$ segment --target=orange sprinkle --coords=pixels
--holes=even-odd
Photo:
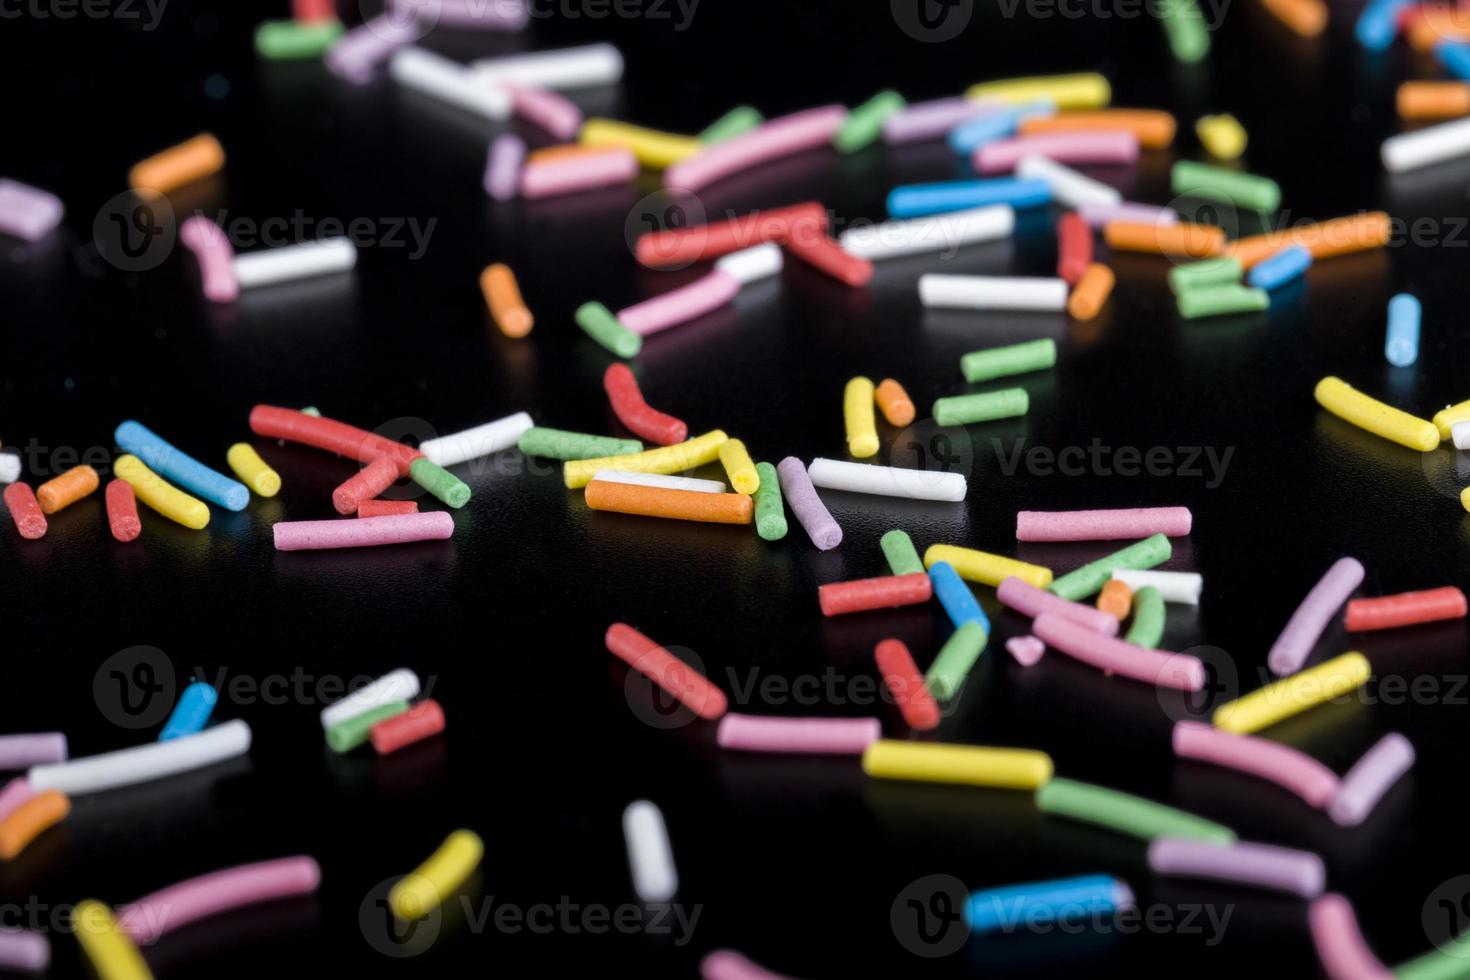
[[[1023,120],[1018,127],[1022,136],[1042,133],[1103,130],[1132,132],[1142,148],[1163,148],[1172,144],[1176,130],[1176,121],[1173,115],[1162,110],[1110,109],[1096,111],[1063,113],[1048,117],[1034,117]]]
[[[1103,586],[1096,603],[1098,609],[1113,616],[1120,621],[1126,619],[1130,612],[1133,592],[1123,580],[1109,579]]]
[[[518,287],[514,274],[509,267],[501,263],[496,263],[487,267],[481,274],[481,287],[493,319],[504,335],[513,338],[525,337],[532,329],[534,318],[525,305]]]
[[[902,427],[911,424],[916,415],[916,408],[900,382],[887,377],[875,388],[875,400],[879,409],[889,424]]]
[[[1314,260],[1381,247],[1387,244],[1391,233],[1391,222],[1386,212],[1378,211],[1346,216],[1236,240],[1226,248],[1225,254],[1235,256],[1248,269],[1282,248],[1292,245],[1300,245],[1311,251]]]
[[[1262,0],[1266,9],[1287,27],[1300,36],[1310,38],[1320,36],[1325,28],[1328,18],[1328,9],[1323,0]]]
[[[48,789],[32,797],[22,804],[0,823],[0,860],[10,860],[16,857],[40,834],[61,821],[70,813],[70,801],[66,795],[55,789]]]
[[[36,496],[40,507],[43,513],[50,514],[54,513],[94,492],[99,487],[99,475],[90,465],[79,465],[37,487]]]
[[[749,495],[734,493],[708,493],[594,480],[586,485],[585,500],[590,509],[635,515],[727,524],[751,524],[753,515],[753,499]]]
[[[1098,315],[1102,307],[1107,301],[1115,285],[1116,277],[1110,268],[1103,264],[1094,262],[1088,265],[1081,278],[1073,289],[1068,302],[1068,310],[1071,316],[1079,320],[1090,320]]]
[[[165,193],[175,188],[218,172],[224,167],[225,155],[222,146],[212,134],[205,133],[135,164],[129,174],[129,185],[140,194],[154,196]]]
[[[1411,8],[1408,23],[1404,32],[1410,45],[1417,51],[1430,52],[1441,42],[1470,42],[1470,12],[1453,5],[1432,7],[1419,6]]]
[[[1217,255],[1225,245],[1225,235],[1222,229],[1214,226],[1183,222],[1172,225],[1160,225],[1152,223],[1111,221],[1105,226],[1104,237],[1109,246],[1117,250],[1142,252],[1203,258]]]
[[[1455,81],[1421,82],[1404,82],[1398,89],[1396,102],[1399,116],[1406,120],[1428,120],[1453,118],[1470,114],[1470,83]]]

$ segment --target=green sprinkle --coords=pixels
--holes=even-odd
[[[896,576],[926,572],[924,566],[909,535],[903,529],[893,529],[883,535],[880,540],[880,544],[892,574]]]
[[[523,433],[518,443],[518,450],[527,455],[563,460],[580,460],[633,454],[643,452],[643,444],[636,440],[627,440],[541,427],[532,427]]]
[[[303,414],[315,417],[321,417],[321,413],[319,409],[314,406],[309,406],[301,409],[302,414]]]
[[[1470,932],[1458,936],[1435,949],[1421,955],[1394,968],[1392,973],[1399,980],[1463,980],[1470,975]]]
[[[588,302],[579,307],[574,314],[574,319],[586,334],[603,347],[623,358],[632,358],[641,350],[642,338],[621,324],[606,306],[597,302]]]
[[[1179,313],[1186,319],[1190,319],[1247,312],[1259,312],[1269,307],[1269,295],[1266,290],[1233,284],[1226,284],[1190,290],[1179,295],[1177,299]]]
[[[958,628],[944,644],[925,676],[925,682],[932,695],[940,701],[948,701],[959,691],[987,644],[988,635],[981,623],[971,619]]]
[[[933,405],[933,415],[940,426],[953,426],[1023,416],[1028,412],[1029,400],[1026,390],[1019,388],[1011,388],[993,392],[950,397],[937,399]]]
[[[1174,164],[1171,173],[1171,185],[1173,193],[1222,202],[1235,208],[1261,211],[1274,211],[1279,208],[1281,196],[1280,186],[1269,178],[1191,161],[1179,161]]]
[[[255,49],[262,58],[273,60],[298,59],[319,56],[340,37],[344,29],[342,24],[333,18],[314,22],[303,22],[291,20],[274,20],[261,23],[255,33]]]
[[[416,484],[450,507],[457,509],[463,507],[471,497],[471,489],[453,474],[437,464],[424,457],[419,457],[410,464],[410,477]]]
[[[1132,603],[1132,622],[1125,638],[1127,642],[1150,649],[1156,649],[1162,638],[1166,618],[1164,601],[1158,589],[1152,586],[1145,586],[1133,594]]]
[[[906,103],[903,97],[895,90],[884,90],[850,111],[833,139],[833,144],[841,153],[851,153],[864,148],[876,141],[880,136],[884,122],[890,116],[904,108]]]
[[[1055,777],[1035,792],[1037,805],[1044,812],[1106,827],[1123,834],[1147,841],[1163,836],[1178,837],[1225,845],[1234,844],[1237,835],[1226,827],[1168,806],[1115,790],[1059,777]]]
[[[339,753],[346,753],[363,744],[369,738],[371,728],[379,722],[406,712],[410,706],[406,701],[395,701],[369,710],[340,722],[326,731],[326,739],[330,748]]]
[[[756,463],[756,470],[761,483],[753,495],[757,532],[761,538],[768,541],[780,540],[786,536],[788,529],[778,475],[774,466],[767,462]]]
[[[742,105],[734,108],[718,119],[699,134],[698,138],[703,144],[712,145],[726,141],[756,128],[764,122],[763,115],[752,106]]]
[[[960,367],[967,381],[973,383],[1050,368],[1056,364],[1056,345],[1053,339],[1046,338],[1037,340],[971,352],[961,356]]]
[[[1244,273],[1243,267],[1236,257],[1217,257],[1179,265],[1168,273],[1168,283],[1171,290],[1177,295],[1207,286],[1234,284],[1239,284]]]
[[[1092,562],[1054,580],[1047,590],[1065,599],[1080,601],[1097,593],[1115,570],[1147,570],[1159,565],[1171,558],[1172,548],[1168,538],[1160,533],[1139,541],[1109,555]]]
[[[1180,61],[1188,63],[1198,62],[1208,54],[1211,46],[1210,36],[1195,0],[1160,0],[1158,15],[1165,30],[1174,57]]]

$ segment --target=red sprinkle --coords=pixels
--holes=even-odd
[[[615,622],[606,632],[605,643],[608,650],[638,671],[700,717],[709,720],[717,719],[727,712],[728,701],[724,692],[689,665],[629,625]]]
[[[21,537],[34,540],[44,536],[48,526],[31,487],[22,481],[8,485],[2,495]]]
[[[129,483],[120,479],[112,479],[107,485],[105,491],[105,500],[107,515],[111,532],[115,539],[120,542],[128,542],[137,538],[141,532],[141,524],[138,514],[134,491]]]
[[[667,446],[685,441],[688,437],[688,426],[681,420],[651,408],[644,399],[632,370],[624,363],[614,363],[607,368],[604,377],[604,386],[615,415],[625,427],[639,437],[659,445]]]
[[[408,500],[391,500],[378,498],[362,500],[358,506],[356,515],[360,518],[401,515],[417,512],[418,506],[416,501]]]
[[[887,576],[827,584],[819,587],[819,603],[823,614],[830,617],[847,613],[918,604],[928,601],[932,595],[932,584],[928,575],[921,572],[897,576]]]
[[[830,276],[850,286],[862,286],[870,281],[874,273],[874,267],[868,260],[848,253],[832,238],[824,236],[817,239],[794,239],[784,244],[791,254]]]
[[[906,645],[899,640],[890,638],[880,642],[875,649],[875,659],[880,672],[905,721],[913,730],[926,731],[937,727],[941,718],[937,703],[928,689]]]
[[[388,456],[396,462],[400,476],[407,476],[412,462],[424,454],[407,445],[329,418],[312,416],[295,410],[258,404],[251,412],[249,422],[252,431],[262,436],[296,442],[357,460],[366,464],[381,456]]]
[[[1057,227],[1058,249],[1058,276],[1075,287],[1093,260],[1094,242],[1092,230],[1077,212],[1068,212],[1059,219]]]
[[[654,268],[689,265],[701,261],[708,261],[733,252],[768,242],[784,243],[796,236],[811,238],[825,235],[829,220],[825,208],[817,202],[807,202],[783,208],[770,209],[726,221],[645,233],[635,243],[635,256],[641,264]]]
[[[350,515],[357,511],[362,501],[376,497],[393,484],[398,477],[398,469],[393,459],[385,456],[375,459],[357,473],[336,488],[332,496],[334,508],[341,514]]]
[[[1353,599],[1347,605],[1345,627],[1350,632],[1371,631],[1465,617],[1467,613],[1467,600],[1463,592],[1457,587],[1451,586],[1368,599]]]
[[[409,745],[441,733],[445,727],[445,719],[440,705],[432,699],[427,699],[411,707],[408,711],[384,720],[372,726],[369,737],[379,755],[389,754]]]

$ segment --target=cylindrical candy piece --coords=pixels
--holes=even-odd
[[[901,384],[892,378],[887,378],[880,382],[874,392],[876,404],[888,423],[896,427],[902,427],[911,424],[915,417],[916,411],[914,404]]]
[[[403,443],[312,413],[258,404],[252,409],[249,421],[252,431],[259,435],[304,444],[356,460],[365,464],[380,456],[388,456],[397,460],[400,476],[407,476],[412,461],[426,454]]]
[[[752,106],[741,105],[733,108],[721,116],[699,133],[698,137],[702,143],[714,144],[726,141],[758,127],[764,120],[762,114]]]
[[[381,755],[386,755],[442,732],[445,727],[445,719],[439,703],[432,699],[426,699],[404,712],[376,722],[371,727],[369,736],[376,751]]]
[[[906,645],[899,640],[890,638],[880,642],[875,649],[875,660],[880,674],[908,726],[915,731],[927,731],[939,726],[940,711],[934,697],[928,689]]]
[[[512,133],[505,133],[493,138],[489,147],[483,181],[485,191],[494,200],[503,201],[513,199],[518,191],[521,169],[526,159],[526,144],[520,137]]]
[[[1415,753],[1409,740],[1397,733],[1389,733],[1382,738],[1357,761],[1342,779],[1339,790],[1326,807],[1328,814],[1334,822],[1342,826],[1356,826],[1363,821],[1397,780],[1411,768],[1415,759]]]
[[[185,688],[159,736],[159,741],[167,741],[198,733],[204,729],[218,700],[218,693],[211,684],[195,681]]]
[[[1164,600],[1158,589],[1152,586],[1143,586],[1134,593],[1132,607],[1133,618],[1125,638],[1127,642],[1148,649],[1156,649],[1162,640],[1166,619],[1166,612]]]
[[[641,336],[620,323],[607,307],[598,302],[588,302],[578,307],[574,314],[574,320],[589,337],[605,348],[623,358],[632,358],[641,350],[642,342]]]
[[[1048,588],[1051,592],[1066,599],[1077,601],[1096,594],[1117,569],[1149,569],[1168,561],[1172,554],[1172,546],[1164,533],[1155,533],[1144,539],[1074,570],[1054,580]],[[1018,539],[1025,540],[1021,537],[1018,525]]]
[[[321,869],[313,858],[302,855],[239,865],[184,880],[141,898],[128,905],[118,921],[119,925],[135,942],[146,945],[189,924],[226,912],[254,905],[315,893],[320,885]]]
[[[1058,276],[1075,288],[1093,260],[1093,235],[1091,229],[1076,211],[1069,211],[1060,218],[1057,225],[1058,253]]]
[[[830,142],[846,118],[847,112],[840,104],[805,110],[765,122],[757,129],[704,149],[669,168],[664,174],[666,186],[697,192],[707,185],[731,174],[756,167],[776,159],[825,145]]]
[[[451,538],[454,530],[454,519],[443,510],[394,516],[337,520],[278,522],[272,527],[275,546],[279,551],[311,550],[374,546]]]
[[[22,929],[0,931],[0,969],[32,974],[45,974],[51,962],[51,952],[49,940],[42,934]]]
[[[853,457],[864,458],[876,455],[880,445],[876,430],[875,407],[875,389],[871,380],[865,377],[854,377],[847,382],[844,390],[843,413],[848,451]]]
[[[712,463],[718,458],[718,449],[729,437],[721,430],[717,429],[672,446],[660,447],[636,453],[585,459],[574,459],[565,463],[563,469],[564,483],[569,490],[586,486],[600,469],[615,469],[633,472],[668,474],[679,473]]]
[[[1050,569],[1003,556],[951,545],[937,544],[931,546],[924,552],[924,563],[927,569],[939,561],[948,562],[964,580],[993,586],[997,586],[1008,577],[1015,577],[1036,588],[1045,588],[1052,580],[1052,573]]]
[[[717,730],[717,743],[724,749],[780,753],[858,755],[881,737],[881,725],[877,718],[811,718],[769,717],[730,713],[722,718]]]
[[[235,719],[191,735],[164,742],[152,742],[130,748],[54,764],[33,766],[25,777],[33,790],[57,789],[72,796],[101,791],[174,775],[240,756],[248,752],[251,742],[251,730],[246,721]]]
[[[957,630],[970,622],[978,623],[989,634],[991,626],[990,621],[967,584],[949,564],[943,561],[936,561],[928,568],[933,591]]]
[[[717,268],[698,279],[683,286],[620,310],[616,315],[617,322],[634,333],[644,337],[698,318],[731,302],[739,292],[741,283],[739,279]]]
[[[1314,393],[1317,402],[1331,413],[1358,427],[1389,440],[1422,452],[1428,452],[1438,447],[1441,441],[1439,429],[1431,422],[1394,408],[1357,391],[1337,378],[1328,376],[1319,382]]]
[[[1188,691],[1199,691],[1207,678],[1203,662],[1194,656],[1163,652],[1137,647],[1117,638],[1104,636],[1062,617],[1044,613],[1035,619],[1032,626],[1034,634],[1049,646],[1102,670],[1158,686]]]
[[[969,621],[957,628],[941,648],[925,676],[925,682],[934,697],[942,702],[949,700],[957,694],[984,650],[988,639],[988,631],[979,621]]]
[[[333,507],[342,515],[354,514],[363,500],[378,497],[398,479],[397,464],[387,457],[379,457],[336,488],[332,495]]]
[[[1351,905],[1342,895],[1324,894],[1313,901],[1308,910],[1310,928],[1318,959],[1328,980],[1394,980],[1394,974],[1379,961],[1369,948],[1360,930]],[[1371,3],[1365,12],[1377,5]]]
[[[889,565],[891,574],[898,576],[924,572],[925,568],[908,534],[901,529],[894,529],[885,533],[880,540],[880,546]]]
[[[796,457],[787,457],[776,467],[783,495],[812,542],[819,550],[828,551],[840,544],[843,536],[842,530],[821,500],[808,473],[807,467]]]
[[[1467,599],[1458,587],[1447,586],[1435,589],[1367,599],[1352,599],[1347,604],[1345,627],[1349,632],[1364,632],[1452,619],[1464,618],[1467,613]]]
[[[227,463],[244,484],[261,497],[273,497],[279,492],[281,485],[280,476],[264,462],[253,447],[246,443],[236,443],[229,448],[226,455]]]
[[[494,263],[484,269],[480,278],[481,288],[493,320],[504,335],[511,338],[521,338],[529,334],[534,324],[534,317],[526,306],[512,270],[503,263]]]
[[[1020,159],[1030,156],[1039,156],[1063,163],[1089,165],[1126,165],[1136,163],[1139,153],[1139,140],[1133,132],[1121,131],[1050,133],[999,139],[978,146],[972,158],[972,165],[977,173],[997,173],[1012,169]]]
[[[743,442],[737,439],[729,439],[720,446],[719,457],[734,490],[738,493],[749,495],[754,493],[759,487],[760,479],[758,472]]]
[[[779,476],[775,467],[766,461],[756,464],[759,483],[754,495],[756,525],[758,534],[763,540],[774,541],[784,538],[788,530]]]
[[[483,856],[484,846],[478,835],[468,830],[458,830],[451,834],[434,854],[414,871],[394,884],[389,892],[388,903],[395,916],[406,921],[414,921],[425,917],[449,899],[477,868]]]
[[[1110,581],[1116,580],[1135,590],[1150,586],[1154,587],[1165,601],[1189,605],[1198,605],[1203,587],[1203,576],[1197,573],[1128,569],[1114,570]]]
[[[1240,282],[1244,271],[1241,261],[1237,257],[1226,255],[1180,264],[1169,271],[1167,279],[1170,288],[1176,295],[1212,286],[1235,284]]]
[[[1275,289],[1301,276],[1312,264],[1312,257],[1310,251],[1299,245],[1291,245],[1270,256],[1254,266],[1247,277],[1247,283],[1251,288],[1269,290]]]
[[[1106,636],[1115,636],[1119,630],[1119,623],[1117,619],[1095,608],[1057,596],[1051,592],[1031,585],[1019,578],[1009,577],[998,583],[996,597],[1004,605],[1032,618],[1047,613],[1067,618],[1087,628]]]
[[[68,740],[63,732],[51,732],[0,736],[0,771],[26,769],[34,765],[64,762],[68,757]]]
[[[1060,278],[929,274],[920,275],[918,287],[920,301],[925,307],[979,310],[1057,311],[1065,309],[1068,296],[1068,284]]]
[[[636,435],[657,445],[667,446],[685,441],[688,437],[688,425],[681,420],[653,409],[645,401],[632,370],[626,364],[614,363],[604,372],[603,385],[613,411],[621,423]],[[614,455],[627,450],[615,450],[600,455]]]
[[[645,799],[630,804],[624,811],[622,821],[634,891],[642,902],[652,904],[668,902],[677,892],[678,878],[663,814],[655,804]]]
[[[3,499],[19,533],[24,539],[35,540],[44,536],[49,526],[30,486],[22,482],[15,482],[8,485],[3,492]]]
[[[177,489],[151,470],[136,456],[127,453],[114,461],[114,475],[131,485],[136,498],[160,514],[182,525],[196,530],[205,527],[209,520],[209,509],[203,502]],[[248,491],[240,485],[245,492],[248,500]]]
[[[529,427],[520,434],[517,444],[518,450],[527,455],[562,460],[576,460],[605,459],[643,452],[643,446],[641,442],[540,427]]]
[[[1104,584],[1096,603],[1098,609],[1121,621],[1127,618],[1130,612],[1132,603],[1132,591],[1127,582],[1114,578]]]
[[[1268,652],[1268,667],[1279,676],[1291,674],[1300,669],[1335,614],[1363,580],[1365,571],[1360,562],[1352,558],[1342,558],[1335,563],[1302,601]]]
[[[646,677],[701,718],[712,721],[725,714],[729,703],[726,695],[714,684],[660,645],[627,624],[613,623],[605,633],[605,645],[609,651]]]
[[[960,784],[990,787],[1035,790],[1052,778],[1053,761],[1046,753],[1036,750],[888,740],[878,740],[867,747],[863,754],[862,767],[869,777]]]
[[[833,137],[833,145],[840,153],[849,154],[871,145],[882,133],[885,120],[903,108],[907,103],[901,94],[891,89],[879,92],[851,111]]]
[[[1068,923],[1079,919],[1092,920],[1135,906],[1133,893],[1123,881],[1104,875],[1089,875],[1070,878],[1027,883],[972,892],[967,902],[964,917],[972,933],[981,935],[991,932],[1015,928],[1017,923],[1024,923],[1027,929],[1045,929],[1055,922]],[[1067,925],[1067,931],[1072,931],[1076,925]]]
[[[1058,110],[1091,110],[1105,108],[1111,101],[1111,87],[1106,77],[1095,71],[1045,76],[1033,76],[994,80],[974,84],[965,91],[965,98],[974,101],[991,101],[1009,104],[1024,103],[1044,99],[1053,103]]]
[[[120,542],[128,542],[137,538],[141,532],[141,523],[138,517],[135,495],[132,486],[124,480],[114,479],[109,481],[105,491],[105,499],[110,531],[115,539]]]
[[[785,243],[798,234],[804,237],[825,237],[828,224],[828,213],[821,204],[812,201],[781,208],[766,210],[720,222],[648,232],[639,237],[635,245],[635,256],[641,264],[653,268],[686,266],[696,262],[712,260],[766,243]]]
[[[467,484],[441,466],[426,458],[421,457],[412,462],[409,474],[414,483],[442,502],[455,509],[463,507],[471,497],[471,491]]]
[[[356,515],[360,518],[366,518],[410,514],[418,512],[417,502],[410,500],[393,500],[380,498],[360,501]]]
[[[976,383],[1053,367],[1056,362],[1056,343],[1051,337],[1006,346],[974,351],[961,355],[960,366],[967,382]]]
[[[1094,262],[1088,265],[1083,274],[1074,287],[1068,301],[1068,311],[1071,316],[1080,320],[1090,320],[1097,316],[1109,297],[1116,282],[1115,274],[1105,265]]]
[[[460,432],[425,440],[419,446],[422,455],[440,466],[446,467],[505,450],[515,445],[534,426],[529,413],[519,412],[512,415]]]
[[[874,274],[874,268],[867,258],[847,252],[837,240],[824,236],[815,238],[797,237],[787,242],[786,247],[790,254],[840,282],[858,288],[868,283]]]
[[[1223,230],[1214,226],[1182,222],[1163,224],[1152,222],[1138,223],[1114,220],[1104,226],[1104,239],[1113,250],[1147,253],[1171,256],[1175,255],[1199,258],[1217,255],[1225,245],[1226,239]]]
[[[941,426],[958,426],[1023,416],[1029,411],[1029,396],[1024,388],[1009,388],[996,391],[940,398],[933,403],[932,412],[935,421]]]
[[[1137,539],[1159,534],[1174,537],[1189,535],[1192,525],[1192,514],[1186,506],[1130,509],[1051,512],[1023,511],[1017,513],[1016,536],[1018,541],[1040,542]]]
[[[0,860],[9,861],[18,856],[36,837],[65,819],[71,808],[70,800],[65,794],[55,789],[48,789],[31,796],[0,822]]]
[[[75,467],[44,483],[35,491],[36,499],[43,513],[52,514],[92,493],[97,489],[99,482],[98,473],[90,466],[84,464]]]
[[[910,219],[939,214],[969,211],[999,205],[1007,205],[1013,209],[1040,207],[1050,202],[1052,195],[1050,186],[1042,180],[1003,177],[907,185],[902,185],[889,192],[886,202],[887,212],[894,219]],[[936,243],[935,248],[944,247]]]
[[[1036,803],[1041,812],[1099,825],[1145,841],[1167,837],[1222,844],[1234,843],[1237,835],[1229,828],[1168,806],[1116,790],[1059,777],[1055,777],[1036,792]]]
[[[1206,724],[1191,722],[1176,722],[1171,742],[1178,758],[1202,761],[1243,772],[1271,782],[1293,793],[1315,808],[1324,808],[1337,794],[1341,785],[1338,777],[1320,762],[1289,746],[1248,735],[1239,735],[1222,731]]]
[[[403,700],[380,705],[346,719],[326,730],[325,737],[327,743],[334,752],[344,754],[353,750],[367,742],[374,726],[403,714],[409,710],[409,704]]]
[[[398,668],[351,692],[339,700],[329,705],[320,712],[320,721],[323,729],[328,730],[350,718],[364,713],[379,706],[399,701],[408,701],[420,694],[420,681],[416,674],[409,668]]]
[[[947,252],[963,245],[1006,238],[1014,231],[1015,211],[1007,204],[979,207],[926,217],[869,224],[856,224],[841,232],[838,241],[847,252],[871,260],[878,260],[928,252]]]
[[[1326,871],[1321,858],[1314,853],[1259,843],[1241,842],[1222,844],[1172,837],[1161,837],[1152,841],[1148,850],[1149,869],[1158,875],[1187,877],[1245,885],[1292,894],[1308,900],[1320,895],[1325,885]]]
[[[1213,714],[1213,723],[1217,728],[1239,734],[1249,734],[1357,689],[1367,682],[1371,673],[1369,662],[1361,653],[1348,652],[1304,671],[1290,675],[1221,706]]]
[[[1233,284],[1228,284],[1187,291],[1177,296],[1177,306],[1181,316],[1186,319],[1264,311],[1270,307],[1270,295],[1263,289],[1245,287]]]
[[[72,914],[73,927],[77,940],[94,972],[101,980],[152,980],[152,973],[138,948],[118,924],[108,906],[97,900],[87,899],[77,903]]]
[[[709,493],[594,480],[586,485],[584,500],[590,509],[633,515],[725,524],[749,524],[753,520],[754,506],[751,496],[738,493]]]
[[[899,607],[927,602],[932,596],[932,586],[928,574],[920,573],[880,577],[825,584],[819,587],[819,604],[824,616],[833,616],[856,612]]]
[[[1401,367],[1412,365],[1417,359],[1419,350],[1421,307],[1419,300],[1410,294],[1400,293],[1391,298],[1388,307],[1388,322],[1385,346],[1385,357],[1391,364]]]
[[[1279,185],[1268,178],[1192,161],[1181,160],[1174,163],[1171,173],[1171,190],[1177,195],[1186,195],[1225,203],[1235,208],[1262,211],[1276,211],[1280,205],[1281,194]]]
[[[818,487],[855,493],[902,497],[911,499],[955,502],[963,500],[967,490],[967,482],[963,474],[815,458],[807,469],[813,484]]]
[[[225,152],[213,134],[203,133],[183,143],[176,145],[138,163],[129,171],[129,186],[142,196],[156,196],[219,171],[224,167]]]

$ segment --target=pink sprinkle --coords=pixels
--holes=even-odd
[[[15,777],[8,782],[0,792],[0,822],[12,813],[21,805],[35,795],[25,777]]]
[[[502,201],[514,198],[519,184],[521,171],[526,155],[526,145],[520,137],[509,132],[496,137],[490,144],[484,178],[484,188],[492,199]]]
[[[618,321],[635,333],[645,336],[694,319],[725,305],[733,300],[740,290],[740,282],[723,271],[716,269],[697,280],[679,288],[626,308],[616,314]]]
[[[1104,636],[1059,615],[1044,613],[1033,621],[1034,634],[1049,646],[1102,670],[1162,687],[1193,691],[1201,689],[1206,678],[1203,662],[1193,656],[1148,649],[1111,637]]]
[[[35,241],[54,229],[61,222],[65,208],[59,198],[47,192],[23,183],[8,179],[0,179],[0,232],[29,241]]]
[[[570,141],[577,136],[584,118],[582,111],[567,98],[549,90],[524,87],[511,87],[510,91],[512,102],[512,111],[519,118],[543,130],[560,141]]]
[[[1019,664],[1025,667],[1033,666],[1041,659],[1045,652],[1045,644],[1038,638],[1030,635],[1010,638],[1005,645],[1007,650]]]
[[[608,148],[597,152],[582,153],[528,165],[522,170],[520,188],[522,196],[531,199],[550,197],[634,181],[638,174],[640,165],[632,151],[621,148]]]
[[[230,302],[239,297],[239,285],[234,266],[234,250],[227,237],[215,222],[200,214],[183,221],[178,233],[180,241],[193,253],[199,265],[205,297],[214,302]]]
[[[1095,229],[1104,227],[1109,221],[1169,225],[1177,224],[1180,216],[1172,209],[1129,202],[1114,204],[1106,204],[1098,202],[1082,203],[1077,212],[1087,224]]]
[[[791,980],[791,978],[768,971],[735,951],[722,949],[712,952],[704,957],[700,964],[701,980]]]
[[[1256,737],[1225,732],[1203,723],[1177,722],[1173,732],[1173,747],[1177,757],[1205,762],[1232,769],[1272,782],[1297,795],[1313,807],[1322,808],[1337,795],[1340,785],[1338,777],[1320,762],[1289,746]]]
[[[877,718],[791,718],[755,716],[730,713],[723,716],[717,730],[717,742],[722,748],[762,752],[861,755],[867,746],[881,737],[881,725]]]
[[[1369,948],[1360,931],[1352,906],[1343,896],[1333,893],[1318,897],[1309,908],[1309,921],[1314,945],[1324,972],[1330,980],[1393,980],[1393,975],[1376,957]]]
[[[357,84],[365,84],[371,81],[378,66],[385,62],[397,49],[421,36],[423,32],[413,19],[385,14],[367,21],[338,38],[324,56],[325,65],[335,74]]]
[[[1416,754],[1408,739],[1397,733],[1388,733],[1366,752],[1342,779],[1339,791],[1327,806],[1328,815],[1340,826],[1355,826],[1362,823],[1392,786],[1412,767]]]
[[[1294,613],[1268,653],[1267,662],[1269,668],[1280,677],[1299,671],[1331,620],[1363,580],[1365,571],[1361,563],[1352,558],[1342,558],[1337,561],[1307,595]]]
[[[993,173],[1011,170],[1024,156],[1039,155],[1061,163],[1076,164],[1126,164],[1135,162],[1140,154],[1136,135],[1126,131],[1091,131],[1067,133],[1050,133],[1004,139],[983,144],[973,155],[972,164],[978,173]]]
[[[1001,603],[1028,617],[1034,618],[1044,613],[1060,616],[1106,636],[1115,636],[1119,629],[1119,621],[1114,617],[1094,607],[1064,599],[1043,589],[1039,589],[1014,576],[1007,576],[997,587],[996,597]]]
[[[275,547],[281,551],[310,550],[373,546],[450,538],[454,529],[453,518],[443,510],[422,513],[355,519],[279,522],[273,526]]]
[[[322,875],[317,862],[309,856],[297,856],[237,866],[185,880],[139,899],[122,911],[118,918],[119,926],[138,944],[150,944],[166,934],[199,920],[224,912],[248,906],[316,892]]]
[[[665,185],[696,191],[717,180],[738,172],[751,169],[775,159],[828,145],[848,114],[840,104],[801,111],[769,121],[754,130],[700,151],[665,170]]]
[[[1189,535],[1192,525],[1192,515],[1187,507],[1147,508],[1050,512],[1021,512],[1017,514],[1016,536],[1019,541],[1042,542],[1139,539],[1158,533],[1173,537]]]
[[[1326,871],[1322,859],[1314,853],[1265,844],[1242,842],[1226,844],[1182,838],[1160,837],[1152,841],[1148,850],[1148,866],[1156,874],[1230,882],[1294,894],[1306,899],[1318,897],[1325,886]]]

